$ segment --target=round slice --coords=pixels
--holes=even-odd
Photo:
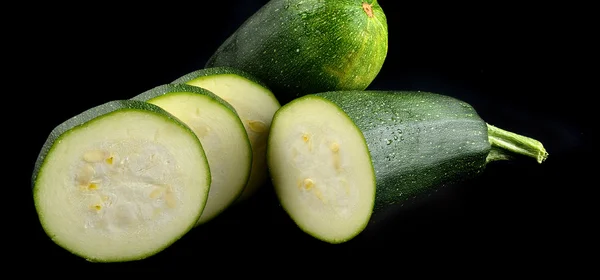
[[[214,218],[229,207],[241,194],[245,187],[250,175],[252,156],[251,145],[243,125],[234,108],[226,102],[206,89],[184,84],[166,84],[151,89],[133,98],[135,100],[143,100],[161,107],[181,120],[193,130],[201,142],[207,157],[211,170],[212,181],[208,200],[203,212],[197,224],[203,224]]]
[[[207,89],[222,98],[234,107],[243,123],[251,143],[253,153],[251,174],[246,187],[240,198],[242,200],[249,198],[268,180],[268,170],[266,162],[266,145],[272,119],[275,112],[280,108],[280,104],[271,91],[261,82],[254,77],[238,69],[226,67],[216,67],[198,70],[183,76],[173,82],[174,83],[187,84]]]
[[[277,196],[283,208],[301,229],[314,237],[330,243],[340,243],[351,239],[360,233],[367,225],[373,209],[376,185],[375,176],[366,142],[361,132],[347,115],[336,105],[322,98],[307,96],[288,103],[275,114],[268,142],[268,165]]]
[[[192,229],[201,214],[207,199],[211,180],[209,167],[202,145],[191,129],[167,112],[157,106],[140,101],[125,100],[110,102],[90,109],[62,123],[51,132],[38,157],[32,179],[35,206],[43,229],[56,244],[77,255],[94,262],[117,262],[143,259],[162,251]]]

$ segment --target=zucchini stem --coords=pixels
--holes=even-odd
[[[487,124],[488,130],[488,138],[492,147],[492,149],[487,158],[487,162],[502,160],[509,160],[515,155],[522,155],[535,158],[540,164],[546,160],[548,156],[548,154],[543,145],[540,141],[499,128],[489,124]]]

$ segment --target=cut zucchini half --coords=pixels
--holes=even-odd
[[[461,183],[482,173],[489,162],[509,159],[515,156],[524,156],[534,158],[541,164],[548,155],[541,142],[488,124],[481,118],[470,104],[452,97],[429,92],[401,91],[331,91],[302,96],[283,106],[274,116],[268,143],[267,157],[273,185],[282,206],[301,229],[317,238],[332,243],[344,242],[351,239],[395,206],[429,193],[441,187]]]
[[[216,67],[198,70],[183,76],[173,82],[195,86],[207,89],[220,97],[233,106],[237,112],[243,123],[251,143],[253,155],[250,178],[240,198],[242,200],[249,198],[263,185],[268,181],[268,169],[266,163],[266,145],[272,119],[275,112],[280,108],[280,104],[273,94],[263,83],[252,76],[238,69],[226,67]]]
[[[331,243],[341,243],[351,239],[363,231],[370,219],[374,204],[376,185],[374,170],[371,164],[370,154],[362,133],[341,109],[325,99],[308,95],[288,103],[275,114],[268,143],[268,165],[277,196],[283,208],[301,229],[316,238]]]
[[[61,247],[92,262],[119,262],[143,259],[162,251],[192,229],[201,214],[207,199],[211,180],[209,166],[201,143],[190,128],[157,106],[140,101],[126,100],[115,100],[90,109],[60,124],[51,132],[38,157],[32,177],[33,194],[35,205],[42,227],[50,238]]]
[[[189,126],[195,133],[201,142],[207,157],[211,170],[212,182],[207,203],[197,225],[205,223],[211,220],[227,209],[241,194],[246,185],[250,174],[252,159],[251,145],[243,125],[234,108],[226,102],[206,89],[184,84],[166,84],[151,89],[133,98],[135,100],[142,100],[158,106],[169,112]]]

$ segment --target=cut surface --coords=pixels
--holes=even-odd
[[[330,243],[339,243],[349,240],[358,234],[366,227],[373,209],[375,194],[375,177],[369,153],[362,133],[339,107],[330,102],[318,97],[306,97],[289,103],[276,113],[272,125],[268,145],[268,162],[274,187],[282,207],[302,230],[317,238]]]
[[[190,92],[172,92],[147,101],[166,110],[184,122],[193,130],[200,140],[205,151],[211,170],[212,181],[208,200],[198,224],[204,223],[214,218],[234,202],[241,194],[249,178],[252,154],[250,143],[243,125],[236,113],[209,96]]]
[[[190,129],[160,113],[125,108],[111,112],[62,132],[54,130],[55,141],[46,144],[51,146],[41,162],[37,175],[34,180],[34,200],[42,226],[48,235],[60,246],[91,261],[110,262],[142,259],[160,251],[174,242],[191,229],[200,216],[208,195],[210,180],[210,171],[201,144]]]
[[[234,107],[243,123],[250,141],[253,154],[250,178],[242,194],[241,199],[248,198],[262,185],[266,182],[268,175],[266,160],[266,144],[272,120],[274,114],[280,107],[280,105],[271,92],[262,86],[246,78],[236,74],[214,74],[212,75],[200,76],[185,82],[187,84],[207,89],[214,93],[226,101]]]

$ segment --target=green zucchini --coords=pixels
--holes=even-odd
[[[42,148],[35,164],[32,178],[33,196],[38,217],[45,232],[57,245],[91,262],[120,262],[144,259],[165,249],[194,227],[203,210],[207,199],[211,181],[210,170],[202,145],[189,127],[167,112],[157,106],[140,101],[128,100],[116,100],[89,109],[57,126],[50,134]]]
[[[146,101],[164,109],[188,125],[195,133],[200,140],[206,154],[211,171],[211,185],[207,203],[197,225],[203,224],[215,218],[237,200],[242,193],[249,178],[252,160],[252,152],[249,140],[243,125],[234,108],[222,99],[206,89],[184,84],[164,84],[146,91],[132,98],[134,100]]]
[[[296,1],[288,0],[271,0],[249,18],[229,37],[225,40],[208,60],[205,67],[230,66],[248,72],[266,83],[276,95],[279,101],[283,104],[298,96],[310,93],[338,90],[364,90],[372,83],[382,67],[388,52],[388,30],[386,17],[380,5],[374,0],[343,0],[333,1],[311,0]]]
[[[251,144],[252,152],[252,164],[250,178],[238,202],[244,200],[252,196],[268,179],[268,171],[266,161],[266,144],[271,122],[274,114],[281,106],[269,88],[255,77],[241,70],[229,67],[215,67],[202,69],[189,73],[173,81],[174,84],[186,84],[207,89],[214,93],[233,106],[241,119]]]
[[[541,164],[548,155],[543,146],[539,141],[498,128],[486,123],[469,104],[448,96],[426,92],[358,91],[338,91],[307,95],[285,105],[275,114],[268,143],[267,159],[273,184],[279,201],[287,213],[302,230],[316,238],[331,243],[346,242],[362,232],[375,215],[390,207],[426,191],[472,178],[484,170],[488,162],[506,159],[518,154],[534,158]]]

